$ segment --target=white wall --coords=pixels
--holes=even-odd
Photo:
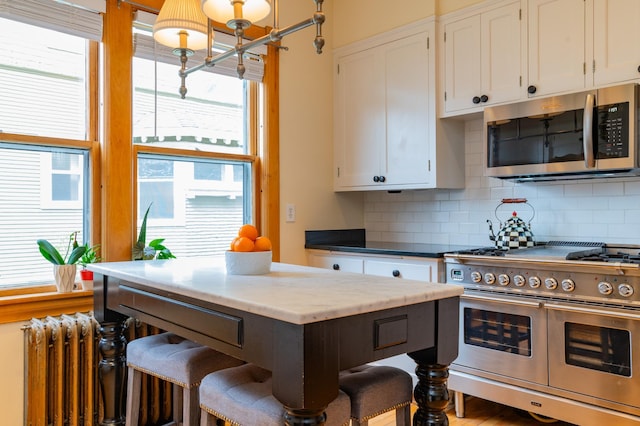
[[[383,192],[371,192],[365,195],[365,225],[368,240],[404,242],[444,243],[482,246],[491,245],[486,219],[493,220],[495,233],[499,229],[494,213],[502,198],[526,198],[536,211],[531,227],[537,241],[562,240],[587,241],[602,241],[608,243],[640,244],[640,179],[638,178],[517,184],[483,176],[482,147],[482,119],[475,119],[460,124],[465,126],[466,170],[466,188],[461,190],[440,190],[406,191],[399,194],[390,194]],[[528,219],[530,210],[526,205],[514,204],[507,209],[514,209],[523,220]],[[504,216],[502,207],[498,213],[503,221],[509,216]]]
[[[332,11],[333,0],[325,1],[326,23],[323,28],[326,44],[322,55],[317,55],[312,43],[315,36],[315,29],[309,28],[285,37],[282,44],[290,49],[280,53],[280,212],[281,262],[306,264],[304,248],[304,230],[311,229],[363,227],[363,194],[334,194],[333,189],[333,97],[332,93],[333,81],[332,67],[333,32]],[[313,1],[281,0],[280,9],[280,26],[286,26],[310,17],[315,10]],[[286,204],[296,205],[296,222],[290,223],[285,221]]]

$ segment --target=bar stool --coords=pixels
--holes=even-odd
[[[386,366],[379,366],[364,365],[341,371],[339,377],[340,388],[349,396],[351,403],[351,418],[353,426],[367,426],[369,420],[379,415],[392,410],[396,410],[396,425],[409,426],[411,417],[410,406],[412,399],[413,382],[410,374],[398,368]]]
[[[201,381],[200,390],[201,426],[214,426],[217,418],[229,423],[233,426],[283,426],[284,407],[272,394],[272,375],[270,371],[261,368],[252,364],[246,364],[241,366],[218,371],[208,375]],[[348,425],[350,420],[350,405],[349,398],[344,392],[340,391],[338,397],[329,404],[325,411],[327,415],[326,426],[341,426]]]
[[[171,333],[162,333],[136,339],[128,343],[126,351],[128,370],[126,417],[126,426],[137,426],[139,418],[142,372],[172,383],[173,399],[173,421],[178,425],[194,426],[198,424],[199,412],[199,400],[198,387],[203,377],[211,372],[230,367],[236,367],[244,362],[188,340]]]

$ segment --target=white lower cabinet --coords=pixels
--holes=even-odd
[[[355,256],[329,255],[314,253],[308,253],[307,257],[308,261],[308,265],[310,266],[346,272],[364,273],[364,269],[363,267],[364,263],[363,259]]]
[[[337,271],[363,273],[372,275],[394,277],[429,282],[444,282],[444,264],[443,259],[416,257],[373,255],[311,249],[307,249],[307,262],[308,266],[332,269]]]

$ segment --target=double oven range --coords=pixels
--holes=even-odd
[[[450,367],[449,388],[455,392],[456,415],[464,417],[464,393],[498,402],[544,416],[580,425],[636,425],[640,423],[640,246],[614,246],[598,243],[552,242],[530,248],[506,251],[490,249],[445,254],[446,283],[462,284],[466,288],[461,298],[459,356]]]

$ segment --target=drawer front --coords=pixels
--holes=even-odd
[[[363,259],[357,257],[343,256],[329,256],[310,254],[308,257],[309,266],[317,267],[347,272],[363,273]]]
[[[398,261],[364,260],[364,273],[367,274],[383,276],[394,277],[431,282],[432,280],[432,266],[429,262],[421,263],[410,263]]]

